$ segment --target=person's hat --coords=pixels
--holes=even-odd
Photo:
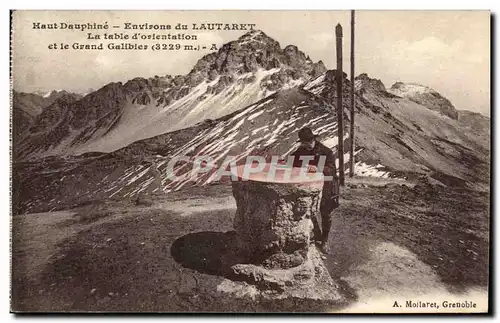
[[[316,139],[317,136],[313,134],[312,130],[308,127],[303,127],[305,128],[300,129],[298,133],[299,140],[297,141],[304,142],[310,142]]]

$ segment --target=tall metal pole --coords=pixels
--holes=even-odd
[[[337,66],[336,74],[337,96],[337,106],[338,128],[338,148],[339,170],[339,184],[344,187],[344,157],[343,132],[344,128],[343,123],[342,89],[343,80],[342,59],[342,27],[339,23],[336,27],[336,44]]]
[[[350,132],[349,136],[350,140],[349,169],[349,176],[352,177],[354,176],[354,127],[355,107],[354,92],[355,88],[354,83],[355,85],[355,60],[354,56],[355,36],[355,12],[353,9],[351,12],[351,43],[350,50],[351,48],[350,63],[351,89],[350,98]]]

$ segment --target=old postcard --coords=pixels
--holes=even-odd
[[[107,312],[452,313],[489,313],[490,215],[490,12],[484,11],[15,11],[11,12],[12,213],[11,308],[13,312]]]

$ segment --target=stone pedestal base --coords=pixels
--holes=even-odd
[[[267,268],[280,269],[292,268],[300,265],[307,259],[308,249],[313,240],[313,220],[319,212],[319,204],[321,197],[321,186],[317,187],[304,186],[300,187],[295,185],[248,181],[233,182],[233,195],[236,201],[237,209],[234,221],[234,227],[237,233],[236,246],[240,255],[246,258],[247,262]]]
[[[222,262],[227,265],[226,276],[234,282],[228,280],[219,286],[220,290],[238,297],[247,297],[271,300],[286,299],[316,300],[331,303],[340,303],[342,298],[338,292],[338,287],[332,279],[314,243],[313,224],[318,218],[323,182],[305,183],[281,183],[249,180],[232,182],[233,192],[237,207],[234,223],[236,233],[232,252],[223,257]]]
[[[232,267],[234,275],[234,280],[225,279],[218,287],[218,291],[225,293],[232,297],[243,299],[247,298],[256,301],[289,300],[305,302],[312,301],[315,306],[323,305],[327,307],[340,305],[344,300],[338,291],[339,287],[333,280],[329,274],[327,269],[322,260],[319,251],[314,247],[310,247],[307,261],[301,265],[291,269],[264,269],[263,267],[249,264],[239,264]]]

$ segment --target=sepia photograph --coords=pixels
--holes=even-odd
[[[491,161],[491,11],[482,10],[373,11],[360,10],[10,10],[11,161],[11,231],[10,312],[16,313],[223,313],[436,314],[491,313],[490,271],[491,245],[490,215]]]

